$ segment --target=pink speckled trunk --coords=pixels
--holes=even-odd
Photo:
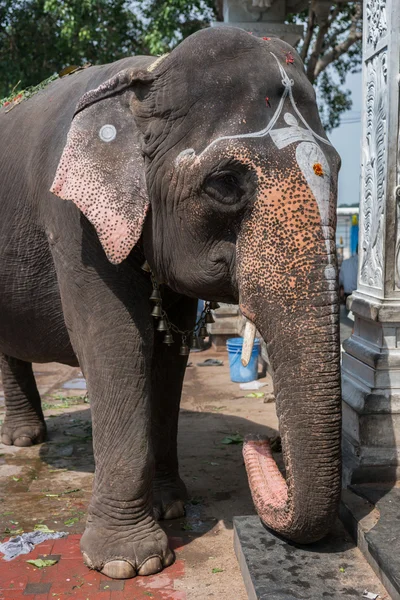
[[[268,343],[268,350],[274,373],[274,385],[285,469],[285,478],[279,471],[267,440],[253,438],[245,442],[243,451],[251,492],[256,509],[264,524],[281,534],[298,543],[310,543],[323,537],[334,521],[341,488],[341,406],[338,331],[338,316],[335,304],[317,307],[315,311],[309,312],[306,307],[288,321],[281,315],[273,317],[272,306],[269,318],[255,320]]]
[[[285,468],[286,478],[279,472],[267,440],[250,439],[245,442],[243,451],[251,492],[256,509],[263,522],[277,532],[298,543],[310,543],[323,537],[334,521],[341,488],[341,407],[339,357],[339,346],[337,342],[337,315],[331,315],[313,320],[308,313],[307,318],[291,322],[292,338],[279,341],[279,328],[275,329],[278,334],[268,345],[270,356],[274,369],[274,384]]]

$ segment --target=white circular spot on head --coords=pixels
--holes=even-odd
[[[284,118],[285,122],[289,125],[292,126],[298,126],[298,122],[297,120],[293,115],[289,113],[285,113]]]
[[[115,139],[116,135],[117,134],[116,129],[113,125],[109,124],[107,124],[102,126],[99,132],[99,136],[101,140],[105,142],[109,142]]]

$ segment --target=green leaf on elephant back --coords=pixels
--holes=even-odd
[[[221,442],[223,444],[227,444],[225,445],[232,444],[242,444],[244,440],[243,436],[239,434],[231,434],[233,435],[226,436]]]

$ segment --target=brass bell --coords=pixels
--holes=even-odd
[[[191,350],[196,350],[200,349],[199,340],[198,342],[198,338],[194,333],[191,337]]]
[[[155,318],[161,318],[162,316],[162,311],[161,304],[159,303],[155,305],[151,313],[151,317],[152,316]]]
[[[146,260],[141,266],[141,269],[146,272],[151,272],[151,269],[149,264]]]
[[[168,331],[168,328],[166,322],[163,318],[161,318],[158,325],[157,330],[157,331],[161,332]]]
[[[220,307],[219,303],[215,302],[210,302],[210,307],[212,310],[216,310],[216,309],[220,308]]]
[[[202,325],[199,330],[198,336],[201,338],[204,338],[208,336],[208,332],[206,326],[204,325]]]
[[[168,345],[169,346],[173,344],[174,343],[174,339],[170,331],[168,330],[167,330],[164,337],[163,342],[163,343]]]
[[[190,352],[189,346],[185,343],[182,343],[181,347],[180,345],[179,355],[182,356],[188,356]]]
[[[158,288],[153,288],[152,294],[151,295],[149,299],[154,302],[158,302],[157,303],[161,301],[161,296]]]
[[[215,321],[211,313],[212,312],[207,312],[205,318],[205,323],[210,324],[215,323]]]

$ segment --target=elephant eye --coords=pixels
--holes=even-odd
[[[214,174],[208,177],[203,184],[203,190],[212,198],[217,201],[227,205],[235,204],[239,202],[244,194],[245,190],[239,174],[231,172],[221,172],[223,173]]]

